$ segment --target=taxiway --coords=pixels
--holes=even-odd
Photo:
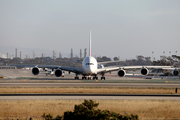
[[[69,83],[29,83],[23,82],[25,83],[0,83],[0,87],[132,87],[141,88],[139,87],[143,88],[156,87],[162,87],[166,88],[164,87],[175,88],[180,88],[180,84],[176,84],[164,83],[102,83],[96,82],[78,83],[73,82]]]
[[[0,94],[0,100],[82,100],[86,99],[101,100],[158,100],[180,100],[180,95],[175,95],[177,94],[171,95],[162,95],[164,94],[159,95],[155,95],[151,94],[147,95],[145,94]]]

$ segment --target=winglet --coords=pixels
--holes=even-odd
[[[90,34],[89,43],[89,55],[90,57],[92,53],[91,52],[91,32],[90,30]]]

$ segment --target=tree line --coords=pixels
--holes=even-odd
[[[0,65],[15,65],[13,64],[20,65],[18,64],[25,65],[34,65],[32,64],[39,65],[52,65],[65,66],[81,68],[82,66],[82,64],[83,58],[76,58],[72,59],[68,58],[59,58],[53,59],[49,57],[38,57],[34,59],[22,59],[18,58],[8,59],[0,58]],[[180,56],[173,55],[171,56],[160,56],[160,60],[152,61],[151,62],[151,57],[146,57],[141,55],[137,55],[135,59],[128,59],[123,61],[118,58],[119,57],[115,57],[114,56],[113,61],[118,61],[116,62],[110,63],[103,65],[106,66],[121,66],[138,65],[169,65],[180,66]],[[98,62],[112,61],[111,58],[107,57],[108,56],[104,56],[102,57],[98,57],[96,58]]]

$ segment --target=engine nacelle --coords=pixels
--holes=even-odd
[[[173,75],[176,76],[179,74],[179,71],[176,69],[175,68],[172,72]]]
[[[100,64],[98,64],[98,69],[104,68],[104,65]]]
[[[142,68],[141,70],[141,74],[144,75],[148,75],[149,74],[149,70],[146,68]]]
[[[34,67],[32,68],[32,72],[34,75],[38,75],[40,70],[39,69],[38,67]]]
[[[61,69],[56,69],[54,74],[55,74],[56,77],[61,77],[63,73]]]
[[[120,69],[118,72],[118,76],[123,77],[127,74],[126,73],[123,69]]]

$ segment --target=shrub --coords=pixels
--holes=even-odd
[[[42,116],[45,120],[61,120],[62,118],[62,116],[57,115],[54,119],[51,114],[47,114],[46,116],[45,112]]]
[[[94,108],[98,106],[100,104],[98,103],[93,102],[95,101],[89,100],[84,100],[84,102],[83,103],[79,105],[75,105],[73,113],[72,111],[68,111],[64,113],[64,120],[72,120],[70,119],[77,120],[137,120],[139,119],[137,115],[120,115],[120,114],[115,112],[111,112],[108,110],[101,110],[99,109],[95,110]]]
[[[62,120],[139,120],[138,115],[132,115],[134,114],[128,115],[120,115],[119,113],[113,112],[108,111],[110,110],[106,110],[94,109],[100,104],[98,103],[93,102],[95,101],[89,100],[84,100],[84,102],[83,103],[79,105],[75,105],[74,110],[75,111],[68,111],[64,112],[64,119]],[[44,120],[61,120],[62,118],[62,116],[55,116],[57,117],[53,119],[51,114],[46,115],[45,112],[42,117],[46,119]]]

